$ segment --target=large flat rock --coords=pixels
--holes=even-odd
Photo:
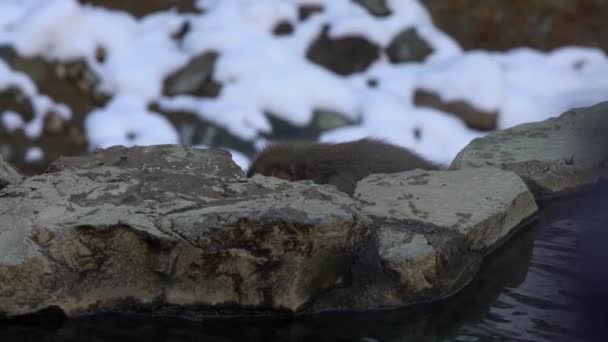
[[[515,173],[493,168],[482,168],[475,170],[443,171],[429,171],[417,170],[387,175],[374,175],[367,178],[358,185],[355,198],[365,203],[363,211],[373,217],[385,220],[414,222],[421,227],[428,226],[449,230],[465,237],[468,248],[472,250],[483,250],[494,245],[497,241],[503,238],[522,221],[535,213],[537,208],[534,198],[522,180]],[[425,231],[421,228],[413,230]]]
[[[349,288],[335,290],[326,299],[326,305],[366,308],[391,307],[440,298],[454,292],[471,280],[483,258],[519,227],[533,217],[538,209],[533,196],[524,183],[515,173],[494,168],[480,168],[455,171],[430,171],[416,170],[392,174],[374,174],[358,183],[354,196],[362,205],[362,209],[374,222],[374,237],[354,266],[353,285]]]
[[[0,190],[0,313],[7,316],[29,313],[55,305],[71,315],[130,307],[153,308],[157,313],[166,308],[226,308],[297,311],[313,298],[343,282],[359,244],[365,239],[369,222],[357,210],[352,199],[331,187],[261,178],[245,181],[239,168],[231,160],[229,153],[221,150],[200,150],[177,146],[111,148],[87,157],[61,159],[51,168],[53,172],[29,178],[19,185]]]
[[[455,169],[474,168],[492,166],[512,171],[521,176],[536,196],[545,197],[571,191],[595,184],[600,178],[608,176],[608,114],[608,101],[591,107],[570,110],[559,117],[535,123],[527,123],[474,140],[456,156],[450,168]]]

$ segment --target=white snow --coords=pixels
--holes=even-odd
[[[44,153],[42,149],[39,147],[35,146],[28,148],[28,149],[25,154],[24,159],[26,162],[33,163],[40,161],[44,159]]]
[[[137,19],[128,13],[80,4],[75,0],[2,0],[0,4],[0,44],[12,45],[23,56],[41,56],[49,60],[68,61],[82,57],[101,80],[99,90],[114,96],[110,103],[89,113],[84,124],[92,149],[118,144],[129,146],[179,142],[176,130],[165,117],[147,110],[149,103],[158,103],[163,110],[191,111],[203,119],[225,128],[233,135],[260,145],[262,133],[271,133],[272,127],[264,113],[270,112],[295,125],[308,125],[315,109],[338,111],[362,124],[323,133],[320,140],[338,142],[372,135],[409,148],[430,159],[447,164],[470,140],[484,134],[468,128],[452,115],[428,108],[418,108],[413,103],[413,94],[418,88],[435,92],[445,101],[466,101],[482,111],[499,112],[499,129],[526,122],[542,120],[559,114],[572,107],[590,105],[608,99],[608,59],[605,53],[595,48],[565,47],[546,53],[523,47],[505,52],[463,51],[453,39],[433,25],[430,15],[418,0],[387,0],[392,15],[376,18],[352,0],[197,0],[198,7],[206,9],[203,14],[179,14],[171,10],[152,14]],[[329,36],[335,38],[359,35],[384,48],[404,29],[414,29],[435,50],[425,61],[392,65],[384,55],[363,73],[343,77],[310,62],[304,57],[307,49],[325,25],[329,25]],[[195,56],[210,51],[219,53],[213,77],[224,85],[218,98],[199,98],[187,95],[164,97],[161,92],[164,79]],[[16,113],[4,113],[1,120],[7,129],[23,128],[28,137],[35,138],[41,134],[45,114],[52,110],[69,119],[71,110],[39,93],[35,84],[24,74],[13,70],[0,59],[0,91],[12,87],[19,88],[34,105],[34,120],[19,123]],[[322,5],[325,9],[302,22],[298,18],[299,5]],[[293,24],[294,34],[277,36],[271,33],[277,24],[285,21]],[[187,20],[191,29],[181,42],[171,38]],[[107,52],[105,62],[96,61],[95,56],[100,47]],[[239,155],[239,165],[246,165],[245,157]],[[368,85],[369,79],[378,82],[374,89]]]
[[[92,149],[104,148],[115,145],[127,146],[165,144],[176,144],[180,141],[177,132],[167,119],[159,114],[148,111],[146,102],[139,98],[127,95],[116,96],[105,108],[93,111],[86,119],[85,128],[88,135],[90,145]]]
[[[241,169],[246,170],[249,168],[249,164],[250,164],[249,158],[242,153],[239,152],[231,149],[229,149],[230,154],[231,153],[233,161],[238,165]]]
[[[465,55],[434,63],[430,63],[419,75],[418,88],[437,91],[444,101],[456,101],[464,98],[468,99],[475,107],[489,112],[497,110],[503,100],[505,83],[503,79],[503,72],[499,63],[485,52],[473,51]]]
[[[2,124],[6,131],[10,133],[16,131],[24,126],[24,122],[22,117],[18,112],[8,110],[2,113],[1,121],[2,119]]]

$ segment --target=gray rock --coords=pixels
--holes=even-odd
[[[211,78],[214,66],[219,54],[215,52],[207,52],[193,58],[187,65],[181,68],[167,78],[164,84],[165,94],[172,96],[182,94],[191,94],[206,95],[210,97],[217,97],[217,89],[211,89],[216,87]]]
[[[417,30],[412,28],[408,28],[396,35],[388,46],[385,51],[391,63],[398,63],[411,62],[415,61],[420,62],[433,52],[433,48],[422,38],[418,34]]]
[[[387,5],[385,0],[351,0],[354,2],[359,4],[373,15],[380,17],[384,17],[388,16],[392,14],[392,12]]]
[[[50,166],[48,172],[12,185],[0,191],[0,316],[15,316],[57,306],[69,315],[107,311],[146,311],[201,317],[222,309],[233,313],[281,311],[314,312],[331,309],[373,309],[398,306],[440,298],[458,290],[471,279],[484,256],[507,238],[514,229],[537,211],[533,197],[517,174],[493,168],[474,168],[456,171],[412,171],[387,175],[375,174],[359,182],[353,199],[330,185],[315,185],[311,181],[291,182],[260,176],[247,179],[225,150],[202,150],[174,145],[129,148],[114,147],[83,157],[60,158]]]
[[[387,175],[377,174],[360,181],[354,195],[356,199],[362,202],[362,211],[373,219],[374,242],[368,244],[353,269],[353,278],[351,287],[332,291],[318,306],[367,308],[392,307],[440,298],[455,292],[470,281],[483,257],[493,250],[521,225],[533,217],[537,210],[534,198],[522,180],[514,173],[493,168],[480,168],[457,171],[429,171],[417,170]]]
[[[483,250],[495,245],[497,241],[504,237],[521,222],[535,213],[537,209],[534,198],[524,183],[515,173],[494,168],[482,168],[454,171],[430,171],[416,170],[386,175],[373,175],[359,182],[354,197],[364,203],[363,211],[375,218],[397,221],[415,222],[417,227],[412,231],[425,232],[424,226],[453,231],[465,237],[468,248],[475,251]]]
[[[437,251],[423,235],[406,231],[395,227],[383,226],[378,231],[378,235],[379,247],[378,251],[380,260],[383,262],[384,268],[393,272],[399,276],[399,283],[405,288],[414,293],[419,293],[432,287],[438,276],[436,271],[438,267]]]
[[[345,115],[341,113],[327,110],[320,109],[313,112],[313,124],[318,132],[323,132],[343,127],[354,124],[353,120],[350,119]]]
[[[4,188],[10,184],[14,184],[18,183],[22,180],[22,176],[9,164],[5,161],[0,153],[0,189]]]
[[[370,221],[360,214],[352,199],[329,186],[320,186],[307,182],[290,183],[270,178],[242,179],[242,171],[232,161],[228,152],[217,150],[199,150],[176,145],[132,148],[114,147],[86,157],[62,158],[53,164],[50,173],[29,178],[19,185],[4,189],[0,201],[0,314],[8,316],[30,313],[51,306],[57,306],[70,315],[106,310],[151,309],[158,313],[176,308],[224,308],[297,311],[314,298],[344,282],[356,250],[366,238]]]
[[[537,197],[544,197],[574,190],[595,184],[598,180],[608,175],[608,105],[608,101],[591,107],[570,110],[559,117],[535,123],[527,123],[474,140],[455,157],[450,169],[460,169],[492,166],[512,171],[521,176]]]

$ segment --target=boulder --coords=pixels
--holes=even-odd
[[[37,311],[49,307],[58,307],[70,316],[92,312],[154,309],[157,314],[167,310],[195,308],[221,309],[225,308],[298,311],[311,300],[345,281],[356,250],[368,233],[369,221],[357,209],[353,200],[333,187],[314,185],[308,182],[290,183],[270,178],[243,179],[243,172],[232,161],[228,152],[220,150],[201,150],[179,146],[113,147],[85,157],[60,159],[52,165],[48,173],[28,178],[19,185],[5,188],[0,197],[0,313],[8,317]]]
[[[475,139],[456,156],[450,168],[457,169],[474,168],[492,166],[517,173],[527,184],[536,196],[542,198],[579,189],[586,186],[591,186],[608,175],[608,105],[608,101],[591,107],[570,110],[559,117],[553,118],[540,122],[524,124]]]
[[[373,236],[353,267],[353,278],[351,287],[335,290],[323,300],[319,306],[368,308],[391,307],[437,299],[455,292],[471,280],[484,256],[501,244],[518,228],[535,216],[538,209],[533,196],[524,183],[515,173],[494,168],[481,168],[456,171],[430,171],[416,170],[392,174],[376,174],[368,177],[358,183],[354,196],[362,205],[362,211],[373,220]]]

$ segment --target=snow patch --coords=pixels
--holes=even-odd
[[[542,120],[571,108],[608,100],[608,59],[602,51],[593,48],[565,47],[548,53],[522,48],[505,52],[463,51],[454,40],[433,25],[430,15],[420,1],[386,0],[392,15],[377,18],[352,0],[197,0],[197,7],[206,9],[203,14],[180,14],[173,11],[154,13],[138,19],[127,13],[80,4],[75,0],[5,0],[0,2],[0,44],[12,45],[23,56],[42,56],[48,60],[69,61],[82,58],[100,78],[99,90],[114,96],[108,106],[90,112],[85,121],[86,132],[92,149],[119,144],[129,146],[179,142],[176,130],[167,119],[148,110],[149,103],[158,103],[163,110],[189,111],[258,146],[272,129],[266,113],[270,112],[295,125],[308,125],[316,108],[341,113],[362,124],[323,133],[320,140],[337,142],[369,137],[380,138],[411,149],[429,159],[446,164],[472,139],[484,134],[470,129],[449,113],[414,107],[413,96],[417,88],[437,92],[443,101],[465,101],[480,110],[498,112],[499,129],[526,122]],[[306,51],[327,24],[332,38],[359,35],[384,48],[404,29],[414,29],[435,51],[422,62],[390,64],[384,55],[362,73],[343,77],[312,63],[305,58]],[[224,86],[218,98],[199,98],[188,95],[166,97],[161,93],[164,79],[196,56],[209,51],[219,53],[213,76]],[[2,114],[4,127],[22,127],[29,138],[41,135],[45,114],[52,111],[67,119],[71,117],[70,109],[39,93],[34,83],[24,74],[12,70],[0,59],[0,91],[13,87],[19,89],[31,102],[35,111],[33,120],[20,124],[14,114]],[[298,8],[303,5],[320,5],[325,9],[302,22],[298,18]],[[294,26],[293,34],[276,36],[271,32],[280,22],[288,22]],[[187,21],[191,30],[180,40],[172,37]],[[100,61],[94,57],[99,49],[104,49],[106,58]]]
[[[23,127],[24,126],[24,122],[22,117],[19,113],[12,111],[9,110],[2,113],[2,124],[6,131],[10,133],[11,133]]]
[[[25,161],[29,163],[33,163],[38,162],[44,159],[44,154],[43,150],[39,147],[35,146],[36,147],[30,147],[26,152],[24,158]]]
[[[115,145],[121,145],[126,146],[168,144],[179,144],[179,138],[177,132],[168,120],[159,114],[149,111],[145,102],[140,98],[125,95],[114,98],[105,108],[93,111],[86,119],[85,124],[86,133],[89,138],[89,144],[92,149],[106,148]]]

